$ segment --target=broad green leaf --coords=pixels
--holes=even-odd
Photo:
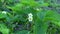
[[[1,24],[0,22],[0,32],[2,32],[2,34],[9,34],[9,30],[5,24]]]

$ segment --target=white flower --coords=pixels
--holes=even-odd
[[[8,12],[4,11],[1,13],[5,14]]]
[[[31,17],[33,16],[32,13],[29,13],[28,16]]]
[[[36,10],[39,11],[41,9],[37,8]]]
[[[32,18],[28,18],[29,21],[32,21],[34,19]]]
[[[28,20],[31,21],[33,20],[33,16],[32,13],[29,13],[28,16]]]

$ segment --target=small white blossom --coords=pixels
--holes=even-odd
[[[4,11],[1,13],[5,14],[8,12]]]
[[[39,11],[41,9],[37,8],[36,10]]]
[[[28,16],[28,20],[31,21],[33,20],[33,16],[32,13],[29,13]]]

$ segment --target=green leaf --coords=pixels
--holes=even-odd
[[[0,32],[2,32],[4,34],[9,34],[9,30],[5,24],[1,24],[0,22]]]
[[[29,34],[29,31],[25,30],[21,30],[23,31],[18,31],[14,34]]]

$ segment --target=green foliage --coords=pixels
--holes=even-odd
[[[1,24],[0,22],[0,32],[2,32],[2,34],[9,34],[9,30],[6,26],[5,24]]]
[[[19,31],[16,33],[15,34],[28,34],[30,33],[26,30],[21,30],[23,31]],[[24,32],[25,33],[23,33],[23,32]]]
[[[48,29],[49,25],[50,27],[49,23],[50,23],[54,24],[58,29],[60,26],[60,14],[52,7],[57,7],[56,6],[57,5],[53,3],[51,5],[51,3],[52,2],[48,1],[40,0],[42,1],[38,0],[40,1],[30,0],[0,0],[0,32],[2,32],[4,34],[50,34],[49,32],[51,31],[51,34],[54,34],[56,33],[57,29],[55,28],[52,30]],[[33,21],[31,23],[28,19],[28,14],[31,13],[32,13],[33,17]],[[6,12],[6,14],[4,13],[2,12]],[[53,4],[55,5],[55,6],[53,6]],[[43,8],[46,7],[48,8]],[[52,9],[51,10],[51,8],[52,8]],[[48,9],[49,9],[49,10],[48,11]],[[53,27],[54,27],[54,26],[53,25]],[[47,32],[47,30],[48,30],[48,31]]]

